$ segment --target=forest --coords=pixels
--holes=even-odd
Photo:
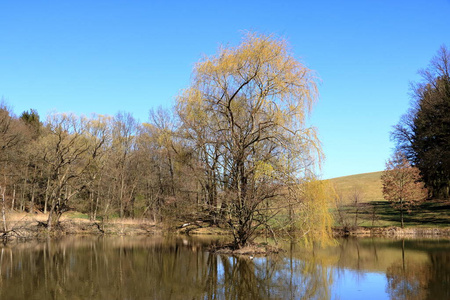
[[[140,123],[128,112],[119,112],[113,116],[99,115],[81,116],[70,113],[52,113],[44,119],[33,109],[16,116],[4,100],[0,110],[0,137],[1,189],[4,221],[8,210],[49,213],[46,228],[50,231],[57,225],[62,214],[70,209],[88,214],[91,220],[103,220],[114,217],[127,218],[144,218],[159,222],[202,220],[228,228],[232,234],[236,245],[245,245],[261,228],[271,232],[273,227],[295,229],[304,235],[316,233],[324,237],[332,225],[322,184],[315,180],[315,170],[323,156],[315,130],[307,124],[306,120],[317,98],[316,75],[293,57],[284,40],[262,35],[248,34],[239,46],[220,49],[216,55],[204,59],[195,65],[191,86],[178,95],[174,109],[150,109],[148,122]]]

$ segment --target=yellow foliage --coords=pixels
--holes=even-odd
[[[330,197],[330,193],[332,190],[332,186],[326,181],[312,180],[303,184],[296,189],[297,197],[301,198],[297,217],[298,219],[296,223],[300,230],[304,235],[307,242],[316,242],[320,244],[328,244],[331,240],[331,229],[333,222],[333,218],[330,209],[332,205],[332,197]]]
[[[274,169],[272,165],[262,161],[259,161],[255,163],[255,179],[257,180],[266,176],[271,176],[274,171]]]
[[[195,65],[191,86],[178,97],[176,109],[182,125],[183,135],[193,141],[208,175],[213,173],[212,180],[221,180],[226,184],[224,194],[237,195],[228,200],[228,204],[238,227],[234,229],[236,243],[245,243],[254,231],[251,220],[256,216],[260,206],[264,205],[265,200],[283,192],[284,187],[296,181],[298,177],[311,176],[322,155],[320,144],[313,128],[308,127],[305,117],[310,111],[317,98],[317,91],[314,73],[295,58],[283,39],[250,33],[245,36],[241,44],[236,47],[219,48],[218,54],[204,58]],[[317,226],[329,228],[324,213],[318,210]],[[304,208],[309,210],[319,209],[304,200]],[[314,229],[309,232],[319,233],[327,231],[327,229]],[[320,193],[316,190],[318,201],[322,201]]]

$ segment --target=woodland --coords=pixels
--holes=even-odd
[[[281,231],[292,237],[304,237],[324,240],[329,238],[333,221],[330,210],[339,196],[325,181],[316,180],[316,171],[324,156],[314,127],[309,125],[308,117],[318,97],[316,74],[295,58],[286,41],[275,37],[249,33],[237,47],[221,47],[214,56],[204,58],[195,65],[190,86],[179,94],[173,109],[150,109],[148,122],[140,123],[129,113],[122,111],[113,116],[97,114],[82,116],[69,113],[53,113],[43,117],[33,108],[16,116],[4,99],[0,107],[0,190],[3,232],[8,231],[7,214],[11,211],[48,213],[45,226],[48,231],[54,230],[65,211],[74,210],[87,214],[92,221],[120,218],[148,219],[155,223],[175,224],[201,221],[227,229],[232,236],[236,247],[246,246],[262,230],[272,235]],[[411,206],[430,198],[449,198],[450,67],[450,54],[443,46],[428,68],[422,71],[424,81],[414,87],[415,96],[412,108],[394,128],[392,135],[398,147],[382,178],[384,196],[403,214]],[[411,185],[397,184],[406,177]]]
[[[7,230],[5,215],[10,210],[31,212],[40,211],[49,215],[45,227],[50,231],[56,227],[62,214],[71,209],[88,214],[91,220],[104,220],[110,218],[147,218],[157,223],[199,220],[227,228],[232,235],[236,246],[246,245],[262,229],[271,232],[275,228],[306,235],[328,236],[331,224],[323,184],[315,179],[314,172],[323,155],[314,128],[307,125],[306,119],[317,97],[316,74],[294,58],[285,41],[271,36],[248,34],[239,46],[219,49],[217,54],[204,59],[195,65],[191,85],[178,96],[173,110],[151,109],[148,122],[140,123],[128,112],[120,112],[113,116],[100,115],[80,116],[69,113],[52,113],[44,119],[33,109],[16,116],[4,101],[0,110],[0,151],[3,230]]]

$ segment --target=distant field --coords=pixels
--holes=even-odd
[[[360,189],[362,192],[362,201],[363,203],[375,201],[384,201],[382,193],[382,186],[381,179],[382,171],[377,172],[366,173],[347,176],[335,178],[328,180],[335,185],[336,189],[342,192],[344,196],[349,194],[355,189]]]
[[[344,206],[339,209],[345,216],[347,222],[354,224],[356,208],[352,202],[351,204],[350,196],[355,189],[359,189],[361,192],[360,206],[358,208],[358,217],[357,224],[360,226],[400,226],[400,217],[399,212],[393,209],[388,201],[384,200],[382,193],[382,186],[381,179],[382,171],[379,172],[367,173],[335,178],[329,180],[335,187],[338,192],[340,192],[344,199]],[[412,209],[410,213],[405,214],[404,220],[407,227],[429,227],[431,226],[446,227],[450,226],[450,200],[428,200],[421,205]],[[339,227],[343,224],[335,224]]]

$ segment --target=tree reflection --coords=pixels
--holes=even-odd
[[[214,293],[206,299],[329,299],[329,287],[331,279],[325,266],[318,264],[314,261],[304,261],[292,258],[275,257],[250,259],[246,257],[232,257],[224,256],[210,256],[211,262],[216,268],[214,274],[217,283]]]
[[[330,279],[326,267],[313,260],[306,262],[290,257],[249,258],[210,254],[202,249],[204,245],[183,239],[169,241],[145,239],[131,241],[106,239],[86,239],[78,243],[59,243],[49,242],[28,248],[19,249],[1,248],[0,253],[0,299],[328,299]]]
[[[450,251],[434,251],[429,254],[430,260],[430,278],[428,284],[428,292],[427,299],[450,299]]]
[[[350,274],[365,274],[370,270],[386,270],[386,289],[392,299],[450,299],[450,255],[448,243],[433,244],[405,242],[401,243],[403,256],[399,256],[399,242],[372,240],[348,240],[337,247],[308,251],[297,245],[291,247],[286,256],[278,255],[261,258],[238,257],[211,254],[205,250],[211,242],[182,238],[170,239],[144,237],[132,239],[128,238],[87,238],[57,242],[53,241],[0,248],[0,299],[212,299],[329,299],[337,296],[345,300],[348,294],[334,295],[332,273],[341,282],[340,276],[350,276],[338,270],[351,270]],[[346,283],[355,284],[351,277]],[[391,263],[398,256],[398,261]]]
[[[386,274],[387,278],[387,289],[392,299],[450,299],[450,254],[446,251],[433,251],[429,252],[430,263],[418,263],[405,257],[405,241],[402,239],[402,261],[393,263],[387,270]]]
[[[387,270],[386,274],[387,278],[387,289],[391,299],[406,299],[413,300],[426,299],[427,291],[427,285],[429,278],[429,269],[427,265],[419,264],[409,261],[393,263]],[[433,298],[436,299],[445,299],[443,298]]]

